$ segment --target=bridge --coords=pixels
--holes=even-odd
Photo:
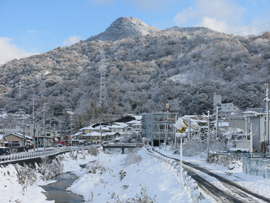
[[[121,148],[122,150],[122,154],[124,154],[124,149],[127,148],[133,148],[142,147],[145,145],[141,143],[117,143],[115,144],[104,144],[102,145],[104,153],[105,151],[105,149],[108,148]]]

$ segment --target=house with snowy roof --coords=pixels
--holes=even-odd
[[[28,144],[32,144],[33,142],[33,138],[25,135],[25,137],[23,134],[19,133],[15,132],[17,133],[10,133],[4,136],[0,136],[1,140],[0,141],[0,146],[11,147],[22,147],[23,145],[23,139],[25,139],[25,144],[30,143]]]

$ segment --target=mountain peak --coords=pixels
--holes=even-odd
[[[132,38],[138,36],[157,33],[161,30],[159,29],[148,25],[142,21],[136,18],[132,17],[121,17],[117,19],[116,19],[105,31],[97,35],[90,37],[87,41],[97,40],[101,40],[105,41],[110,40],[114,41],[119,40],[125,38]]]

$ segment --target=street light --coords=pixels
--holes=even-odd
[[[210,113],[208,110],[208,129],[207,144],[207,163],[209,163],[209,146],[210,132]]]

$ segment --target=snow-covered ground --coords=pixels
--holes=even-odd
[[[98,160],[98,165],[102,166],[106,169],[99,170],[95,173],[89,173],[89,171],[93,162],[89,164],[83,171],[78,165],[71,162],[66,162],[64,170],[67,171],[73,171],[79,178],[69,189],[73,192],[83,195],[86,201],[101,202],[116,202],[117,199],[124,200],[128,198],[133,198],[137,195],[141,197],[140,193],[142,188],[146,188],[148,196],[158,202],[191,202],[191,201],[179,180],[175,174],[159,163],[148,157],[144,150],[140,149],[136,154],[132,153],[123,155],[114,151],[110,154],[101,153],[98,157],[92,157],[88,161]],[[125,174],[122,180],[120,178],[120,171]]]
[[[112,151],[107,151],[111,154],[100,152],[99,156],[92,156],[88,154],[78,154],[78,159],[71,159],[69,152],[64,155],[64,172],[72,172],[79,178],[67,189],[83,196],[86,202],[121,202],[133,198],[147,198],[154,199],[158,202],[191,202],[190,198],[180,182],[179,178],[171,171],[163,165],[148,157],[145,150],[141,149],[135,153],[129,153],[122,155],[120,151],[116,150]],[[18,183],[14,166],[10,165],[5,168],[0,168],[1,179],[0,180],[0,189],[1,193],[6,195],[0,195],[0,202],[30,202],[34,203],[47,202],[54,202],[52,201],[46,201],[46,196],[42,193],[46,192],[38,185],[43,185],[49,183],[39,179],[34,185],[28,187],[23,195],[22,188]],[[85,168],[80,167],[81,164],[86,164]]]
[[[37,186],[39,185],[44,185],[52,182],[53,181],[48,181],[46,182],[41,180],[40,175],[38,175],[37,181],[35,184],[31,185],[28,186],[25,192],[23,192],[22,187],[18,182],[17,179],[17,171],[16,171],[14,166],[10,164],[6,167],[1,167],[0,170],[0,177],[1,175],[0,182],[0,202],[3,203],[22,203],[26,202],[39,203],[46,203],[50,202],[52,203],[55,201],[46,201],[46,196],[43,194],[44,190],[40,187]]]
[[[85,152],[84,154],[78,154],[77,159],[72,159],[70,153],[66,153],[62,162],[64,166],[63,172],[72,172],[79,178],[67,189],[73,192],[82,195],[86,202],[125,202],[127,199],[135,203],[134,199],[144,198],[155,199],[155,201],[160,203],[167,202],[192,202],[180,181],[180,180],[175,174],[163,165],[150,158],[142,148],[134,153],[127,153],[122,155],[120,151],[116,149],[111,151],[102,152],[97,156],[92,156]],[[53,182],[41,180],[41,175],[37,173],[37,180],[35,184],[29,185],[23,193],[21,185],[17,181],[16,171],[13,165],[5,167],[0,167],[0,172],[1,176],[0,183],[0,202],[8,202],[21,203],[25,202],[40,203],[55,202],[46,200],[45,191],[40,186]],[[270,180],[261,177],[248,175],[242,172],[241,168],[235,168],[231,170],[226,167],[218,165],[206,163],[205,159],[198,157],[183,157],[183,160],[200,165],[234,182],[270,199]],[[169,150],[156,149],[172,157],[180,158],[176,155]],[[219,186],[217,181],[213,177],[203,174],[204,178]],[[81,168],[82,163],[85,167]]]
[[[239,167],[235,167],[234,169],[230,170],[227,166],[223,166],[215,164],[210,164],[206,162],[206,159],[199,156],[196,156],[192,157],[183,157],[183,161],[185,161],[202,166],[207,169],[221,176],[238,184],[239,185],[244,187],[251,191],[252,191],[265,197],[270,198],[270,180],[262,177],[260,176],[252,176],[244,173],[242,170],[241,166]],[[166,150],[162,149],[156,148],[156,150],[168,156],[180,159],[180,155],[178,154],[173,154],[173,151],[169,149]],[[222,188],[222,187],[215,178],[200,172],[204,178],[208,180],[215,185]]]

